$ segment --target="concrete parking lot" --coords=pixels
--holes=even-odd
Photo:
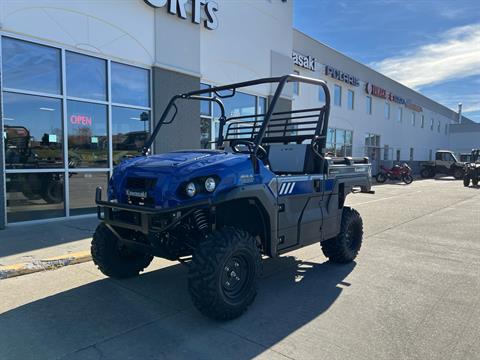
[[[460,182],[446,179],[416,181],[411,185],[387,184],[375,187],[376,195],[355,194],[347,201],[363,215],[365,232],[364,244],[356,263],[344,266],[330,265],[316,244],[275,260],[266,260],[258,296],[249,311],[239,319],[225,323],[213,322],[201,316],[192,306],[187,291],[185,266],[158,259],[138,278],[121,281],[104,278],[91,262],[0,281],[0,359],[213,359],[274,358],[279,359],[479,359],[480,352],[480,189],[464,188]]]

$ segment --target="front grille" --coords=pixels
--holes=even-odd
[[[132,177],[128,177],[126,181],[126,185],[128,189],[143,190],[153,190],[157,182],[157,179],[155,178]]]

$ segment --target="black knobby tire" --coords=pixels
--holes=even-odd
[[[359,213],[355,210],[345,206],[343,209],[340,232],[337,237],[328,240],[321,243],[323,254],[331,261],[337,263],[347,263],[353,261],[357,256],[362,244],[363,234],[363,222]]]
[[[381,172],[376,175],[376,181],[379,183],[383,183],[385,182],[387,178],[385,174]]]
[[[434,176],[432,169],[427,168],[423,168],[420,173],[421,177],[424,178],[429,178]]]
[[[464,174],[465,174],[464,170],[462,168],[456,167],[458,168],[454,169],[453,175],[456,180],[459,180],[464,178]]]
[[[465,175],[463,179],[463,184],[466,188],[467,187],[470,185],[470,177],[467,175]]]
[[[472,179],[472,185],[475,187],[477,187],[479,183],[479,179],[478,174],[476,177],[475,175]]]
[[[122,246],[115,234],[104,224],[100,224],[96,229],[91,244],[91,253],[93,261],[102,273],[110,277],[117,278],[127,278],[136,276],[148,266],[154,257],[152,255],[140,253]]]
[[[49,204],[55,204],[59,203],[63,201],[63,182],[64,181],[54,180],[45,184],[45,188],[43,191],[41,197],[42,195],[43,200]]]
[[[407,174],[406,174],[402,176],[402,180],[406,185],[407,183],[407,185],[412,183],[413,181],[413,177],[411,175]]]
[[[196,247],[190,266],[188,280],[189,290],[193,303],[201,313],[216,320],[229,320],[240,316],[254,300],[257,292],[257,283],[261,270],[261,254],[254,237],[246,231],[231,227],[225,227],[212,233]]]

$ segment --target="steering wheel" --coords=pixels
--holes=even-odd
[[[244,139],[234,139],[230,141],[230,148],[231,146],[233,152],[236,153],[244,153],[253,154],[255,149],[255,145],[253,141],[248,140]],[[255,155],[259,158],[257,159],[263,160],[267,158],[268,156],[267,151],[260,144],[257,148],[256,154]],[[239,145],[244,145],[249,150],[246,152],[239,149],[238,148]]]
[[[321,138],[320,136],[316,136],[312,139],[311,144],[311,148],[315,155],[322,159],[324,159],[324,157],[321,153],[321,149],[319,148],[321,144]]]

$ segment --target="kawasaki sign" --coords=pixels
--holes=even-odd
[[[218,26],[218,20],[216,14],[218,10],[218,5],[215,1],[203,0],[143,0],[149,5],[155,8],[167,7],[167,10],[170,14],[175,15],[183,19],[187,19],[187,4],[191,3],[191,19],[192,23],[200,24],[201,20],[202,9],[206,17],[203,23],[206,28],[210,30],[215,30]]]

